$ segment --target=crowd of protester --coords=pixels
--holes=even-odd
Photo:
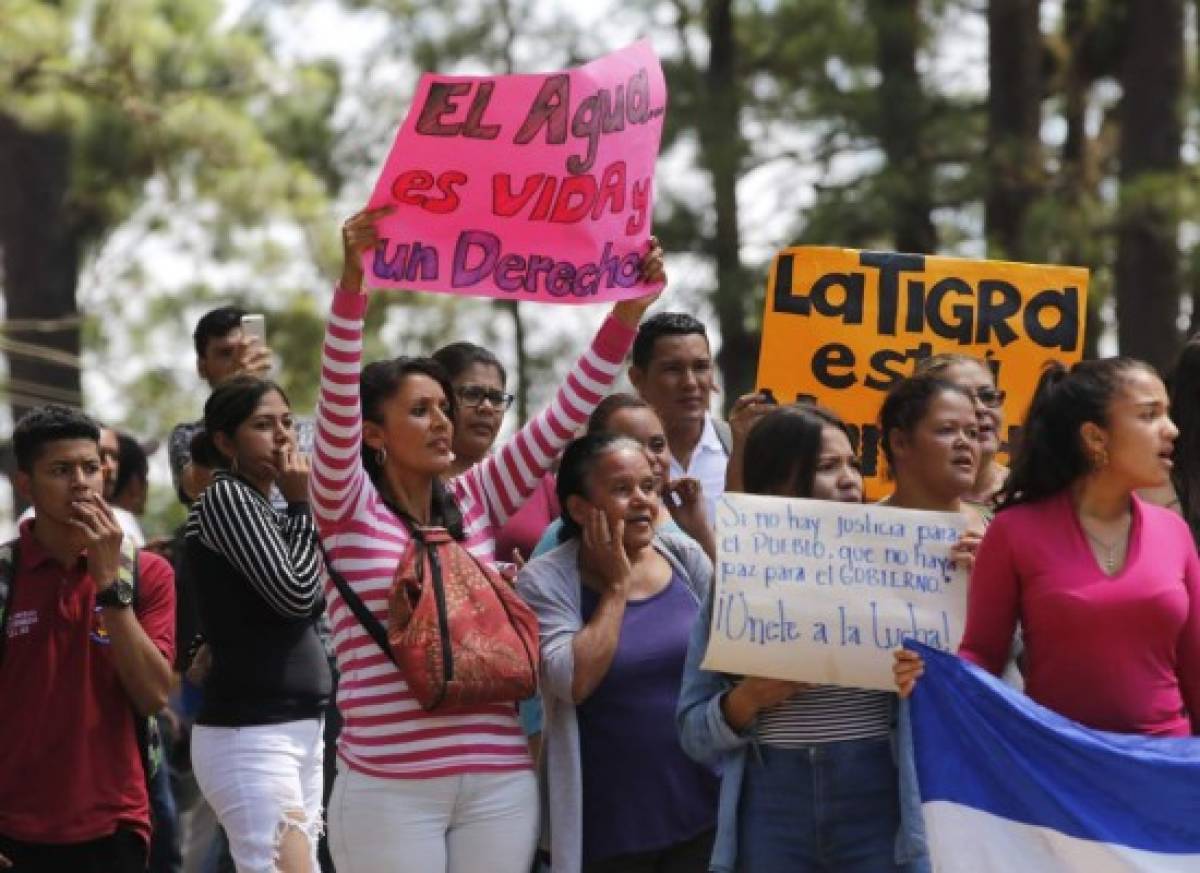
[[[243,310],[228,305],[203,315],[194,332],[197,371],[211,389],[199,419],[177,425],[165,440],[176,494],[189,511],[179,532],[147,541],[141,530],[154,448],[66,406],[33,409],[14,427],[15,489],[31,507],[0,561],[0,870],[186,873],[475,873],[812,872],[923,871],[920,812],[899,772],[894,739],[899,699],[919,688],[923,664],[914,651],[895,652],[895,693],[706,671],[715,553],[713,506],[725,491],[860,504],[866,497],[850,429],[834,411],[807,402],[780,407],[768,391],[734,398],[727,422],[712,414],[717,372],[705,325],[684,312],[647,313],[659,294],[614,304],[546,406],[504,442],[498,439],[514,398],[496,354],[464,339],[423,355],[363,361],[363,255],[377,247],[378,210],[357,213],[343,225],[344,268],[331,300],[317,408],[298,414],[271,375],[271,349],[242,332]],[[1004,395],[987,363],[961,354],[933,356],[888,391],[878,414],[894,509],[961,513],[965,532],[950,554],[972,572],[961,657],[1006,678],[1036,701],[1089,727],[1154,737],[1200,732],[1200,419],[1200,340],[1190,342],[1168,386],[1147,364],[1116,358],[1045,368],[1008,468],[1001,464]],[[452,636],[447,619],[465,600],[503,606],[509,637]],[[655,242],[642,260],[646,283],[664,283],[663,254]],[[635,394],[613,390],[624,372]]]

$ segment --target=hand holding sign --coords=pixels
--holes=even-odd
[[[363,275],[361,263],[365,254],[373,251],[381,244],[377,228],[378,221],[394,211],[394,207],[389,204],[379,208],[361,210],[349,218],[342,226],[343,258],[343,268],[339,285],[343,290],[363,292]]]
[[[910,696],[917,681],[924,672],[924,662],[920,655],[914,651],[900,647],[893,654],[893,675],[900,698],[906,698]]]
[[[735,730],[741,732],[747,729],[764,709],[781,703],[797,693],[808,689],[811,685],[804,683],[760,677],[745,677],[722,700],[721,709],[727,723]]]
[[[666,275],[664,265],[664,252],[656,237],[650,236],[649,241],[649,249],[642,266],[641,278],[649,286],[658,286],[659,290],[640,297],[618,301],[613,308],[612,313],[615,318],[630,328],[636,329],[648,309],[659,299],[666,282]]]

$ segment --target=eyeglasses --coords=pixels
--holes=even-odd
[[[990,408],[999,408],[1003,403],[1006,396],[1006,392],[998,389],[983,387],[968,392],[984,406]]]
[[[514,395],[497,389],[493,389],[478,385],[464,385],[457,388],[455,393],[464,406],[471,407],[478,407],[486,400],[494,408],[505,411],[511,406],[514,400]]]

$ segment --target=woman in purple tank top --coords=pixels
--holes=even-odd
[[[718,781],[711,771],[685,756],[676,733],[674,718],[690,632],[711,579],[712,566],[700,548],[687,537],[654,533],[659,507],[657,481],[641,443],[614,434],[594,434],[573,442],[564,453],[556,489],[563,511],[564,543],[523,568],[518,588],[539,615],[543,671],[545,795],[549,817],[552,869],[557,873],[659,870],[707,872],[716,820]]]

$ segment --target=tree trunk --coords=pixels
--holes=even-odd
[[[881,82],[878,92],[878,137],[887,158],[887,166],[884,172],[885,190],[891,209],[892,234],[897,251],[934,254],[938,238],[932,222],[932,169],[922,142],[922,133],[927,114],[924,96],[916,65],[920,33],[918,0],[870,0],[871,18],[876,27],[877,56]]]
[[[1164,372],[1174,361],[1181,340],[1176,321],[1179,311],[1179,255],[1178,246],[1181,127],[1180,106],[1184,81],[1183,0],[1160,0],[1154,3],[1129,2],[1121,68],[1122,100],[1120,106],[1121,134],[1120,202],[1118,222],[1118,251],[1115,272],[1120,353],[1148,361]]]
[[[526,344],[525,326],[519,303],[514,300],[501,302],[501,307],[508,311],[514,329],[514,351],[517,369],[515,390],[517,407],[518,427],[523,426],[529,419],[530,388],[529,357]],[[500,17],[503,29],[503,41],[501,45],[501,64],[503,74],[510,75],[516,71],[513,55],[517,34],[511,0],[497,0],[496,7]]]
[[[1084,233],[1087,203],[1094,194],[1095,175],[1091,170],[1086,119],[1088,96],[1091,83],[1084,56],[1088,38],[1088,15],[1087,0],[1064,0],[1062,13],[1064,41],[1068,52],[1063,79],[1063,118],[1066,125],[1066,134],[1060,154],[1059,190],[1060,198],[1066,219],[1063,223],[1067,230],[1062,259],[1065,264],[1090,267],[1094,277],[1097,266],[1087,257]],[[1102,304],[1093,287],[1089,293],[1085,319],[1083,358],[1098,358],[1098,345],[1104,326],[1100,313]]]
[[[530,388],[529,365],[524,322],[519,303],[515,300],[501,301],[501,306],[509,312],[514,331],[514,349],[517,367],[515,391],[518,417],[518,426],[523,426],[529,419],[529,399]]]
[[[1039,190],[1041,181],[1040,117],[1041,101],[1041,35],[1039,25],[1039,0],[990,0],[987,13],[989,38],[989,75],[987,149],[988,176],[985,203],[985,223],[989,252],[995,256],[1013,260],[1030,260],[1031,254],[1025,240],[1024,227],[1026,215]]]
[[[736,186],[747,149],[740,130],[741,103],[738,88],[736,63],[737,53],[731,0],[709,0],[706,4],[706,30],[710,46],[710,55],[704,81],[707,103],[698,122],[702,163],[711,176],[715,200],[716,226],[712,246],[716,264],[716,288],[713,296],[722,342],[717,358],[723,379],[727,404],[753,387],[759,339],[746,328],[750,309],[757,297],[740,260],[740,240]]]
[[[7,115],[0,114],[0,249],[3,265],[6,328],[3,333],[8,348],[8,396],[14,423],[30,408],[52,401],[82,407],[81,374],[78,365],[62,363],[63,356],[76,361],[80,353],[80,335],[75,298],[81,243],[70,216],[67,192],[70,176],[70,141],[64,134],[28,132]],[[5,458],[5,473],[12,473],[11,456]],[[15,515],[24,507],[17,505]]]

